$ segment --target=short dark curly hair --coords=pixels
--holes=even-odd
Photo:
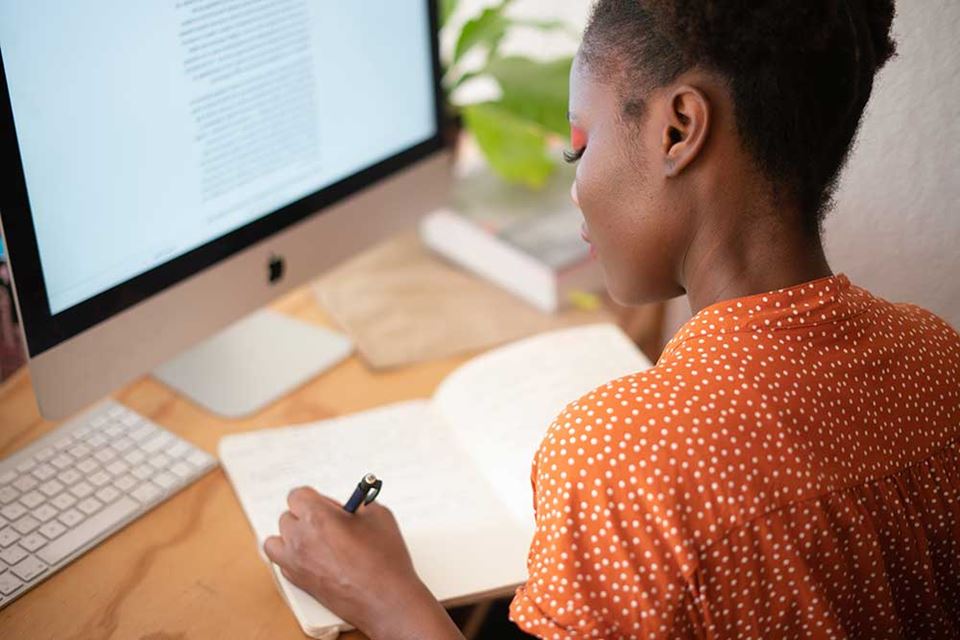
[[[749,152],[780,193],[800,206],[812,231],[819,231],[872,89],[874,75],[896,51],[890,32],[895,0],[597,0],[582,42],[580,57],[595,76],[614,77],[622,92],[624,114],[636,117],[643,113],[643,93],[666,84],[696,65],[716,72],[726,79],[732,95],[738,132]]]

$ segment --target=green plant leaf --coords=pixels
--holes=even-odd
[[[544,62],[516,56],[491,59],[484,70],[499,82],[503,93],[500,103],[502,107],[519,117],[536,123],[551,132],[565,136],[570,132],[567,117],[569,91],[568,86],[572,58],[563,58]]]
[[[541,188],[556,167],[547,152],[546,132],[533,122],[519,117],[499,104],[489,102],[467,105],[463,109],[464,122],[475,138],[492,169],[505,180],[535,188]]]
[[[439,24],[442,28],[446,24],[450,16],[454,11],[458,3],[458,0],[438,0],[439,16]]]
[[[510,20],[504,15],[504,11],[513,0],[502,0],[500,4],[485,9],[476,17],[465,22],[462,28],[455,47],[452,64],[456,64],[464,54],[478,44],[485,44],[490,51],[495,51],[510,25]]]
[[[581,34],[573,26],[566,22],[561,20],[541,20],[525,18],[511,18],[512,26],[520,26],[532,28],[544,31],[551,31],[560,30],[565,31],[573,37],[579,39]]]

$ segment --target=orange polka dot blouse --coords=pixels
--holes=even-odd
[[[544,638],[960,638],[960,336],[946,322],[916,306],[885,302],[838,275],[775,292],[722,302],[702,310],[676,334],[654,368],[610,382],[568,406],[550,427],[534,460],[533,476],[537,528],[528,559],[529,579],[511,604],[511,618],[524,630]]]

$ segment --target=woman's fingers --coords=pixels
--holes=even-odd
[[[298,521],[298,519],[294,514],[289,511],[285,511],[281,516],[279,520],[279,532],[284,541],[289,542],[294,534],[294,528]]]
[[[271,536],[266,539],[263,545],[263,549],[267,557],[273,562],[283,567],[287,562],[287,555],[284,543],[280,536]]]
[[[315,490],[309,487],[300,487],[294,489],[289,492],[287,499],[289,510],[297,517],[303,519],[306,514],[316,502],[319,495]]]

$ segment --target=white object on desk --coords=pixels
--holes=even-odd
[[[345,499],[361,475],[372,470],[384,483],[380,500],[394,511],[420,577],[438,599],[449,605],[507,592],[526,580],[526,558],[534,527],[530,471],[533,455],[551,422],[568,403],[601,384],[651,365],[617,326],[601,324],[561,330],[528,338],[476,357],[448,376],[431,399],[397,403],[361,413],[307,425],[225,436],[218,447],[221,460],[255,533],[258,546],[277,531],[278,516],[286,509],[286,496],[293,487],[308,485],[337,499]],[[278,586],[305,633],[316,638],[333,638],[345,623],[287,580],[273,567]]]
[[[229,418],[237,418],[252,414],[347,358],[353,350],[353,344],[347,336],[270,310],[261,310],[239,321],[156,369],[152,375],[213,413]]]
[[[166,500],[216,466],[216,459],[124,406],[107,401],[65,423],[30,445],[0,462],[0,608],[5,606],[114,532]]]

